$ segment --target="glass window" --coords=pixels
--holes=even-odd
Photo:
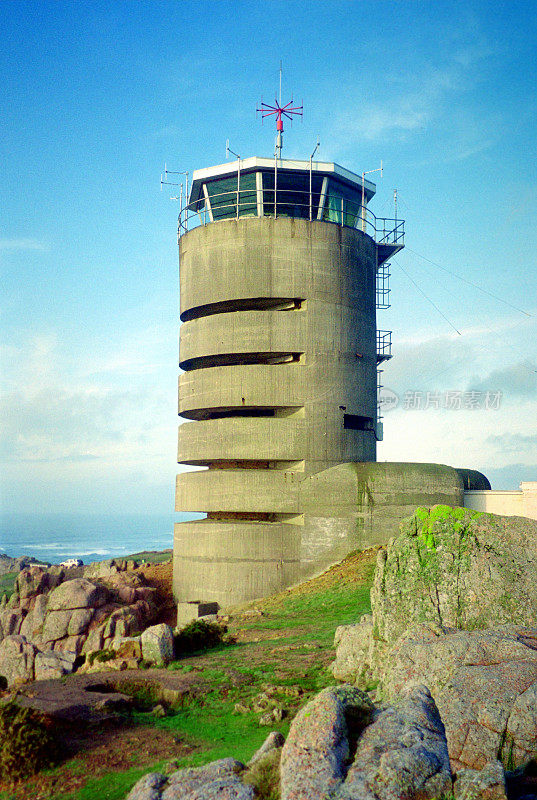
[[[361,191],[352,189],[344,184],[338,182],[330,177],[328,184],[328,190],[324,205],[323,218],[325,221],[336,222],[351,227],[359,227],[361,218]]]
[[[309,219],[310,213],[309,172],[288,172],[277,170],[277,216],[284,216]],[[263,172],[263,214],[269,216],[274,216],[274,194],[275,174],[273,170]],[[323,178],[318,175],[312,175],[312,218],[316,220]]]
[[[212,180],[205,183],[210,200],[211,208],[214,221],[237,217],[237,174],[227,178]],[[256,177],[255,173],[241,173],[240,178],[239,207],[239,216],[246,216],[257,215]]]

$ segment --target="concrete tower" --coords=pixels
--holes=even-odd
[[[323,504],[321,474],[329,468],[352,462],[374,462],[382,428],[377,412],[377,364],[389,356],[389,333],[376,331],[376,281],[383,276],[385,261],[403,246],[403,223],[376,219],[366,207],[375,192],[375,185],[333,163],[251,158],[194,172],[188,207],[181,212],[179,236],[181,305],[179,415],[187,421],[179,427],[178,462],[205,469],[177,475],[176,510],[206,512],[207,519],[175,525],[174,588],[177,601],[208,600],[224,605],[263,596],[318,572],[356,547],[356,525],[328,524],[320,509]]]

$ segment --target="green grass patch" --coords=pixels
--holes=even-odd
[[[9,598],[14,593],[15,587],[15,581],[19,573],[17,572],[9,572],[11,573],[6,573],[0,576],[0,598],[5,592]]]
[[[172,560],[172,550],[166,550],[164,551],[143,551],[123,557],[123,560],[133,560],[139,563],[144,562],[147,564],[157,564]]]
[[[313,637],[321,643],[332,644],[336,627],[357,621],[362,614],[371,612],[370,590],[373,568],[371,568],[365,583],[344,585],[327,589],[319,593],[310,593],[279,598],[264,605],[264,616],[242,626],[246,629],[273,630],[296,629],[297,633],[292,637],[297,641],[303,640],[307,643]],[[288,637],[285,642],[291,642]]]
[[[167,761],[161,761],[154,765],[150,770],[146,767],[134,767],[122,773],[113,773],[97,778],[90,778],[83,788],[74,793],[58,795],[53,795],[49,800],[123,800],[137,781],[150,771],[159,771],[165,768]],[[4,799],[0,795],[0,800]],[[7,796],[5,800],[10,800]]]

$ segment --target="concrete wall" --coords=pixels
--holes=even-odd
[[[445,465],[422,463],[400,463],[374,462],[342,464],[311,476],[302,486],[300,495],[301,507],[310,526],[325,530],[333,517],[346,522],[349,533],[350,549],[362,549],[387,542],[389,538],[398,534],[401,520],[411,515],[417,506],[430,506],[438,504],[461,506],[463,501],[463,483],[456,469]]]
[[[474,510],[508,516],[519,516],[537,519],[537,482],[521,482],[520,490],[508,491],[464,491],[464,506]]]
[[[175,526],[174,563],[174,588],[181,599],[216,601],[222,606],[231,605],[267,595],[319,573],[354,550],[385,543],[398,532],[401,519],[410,515],[418,505],[431,506],[439,503],[461,506],[463,501],[463,481],[457,470],[444,465],[370,462],[340,464],[311,475],[281,470],[210,470],[183,474],[178,482],[177,498],[182,507],[192,511],[213,511],[242,509],[243,513],[264,511],[272,513],[271,522],[209,519],[193,523],[181,523]]]

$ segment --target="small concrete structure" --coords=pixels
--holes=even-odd
[[[218,611],[218,603],[212,602],[189,601],[187,602],[179,602],[177,605],[177,619],[176,628],[179,630],[197,619],[209,616],[216,615]]]
[[[487,491],[479,490],[464,491],[464,507],[483,512],[507,516],[519,516],[537,520],[537,482],[521,482],[519,490],[509,491],[491,490]]]

